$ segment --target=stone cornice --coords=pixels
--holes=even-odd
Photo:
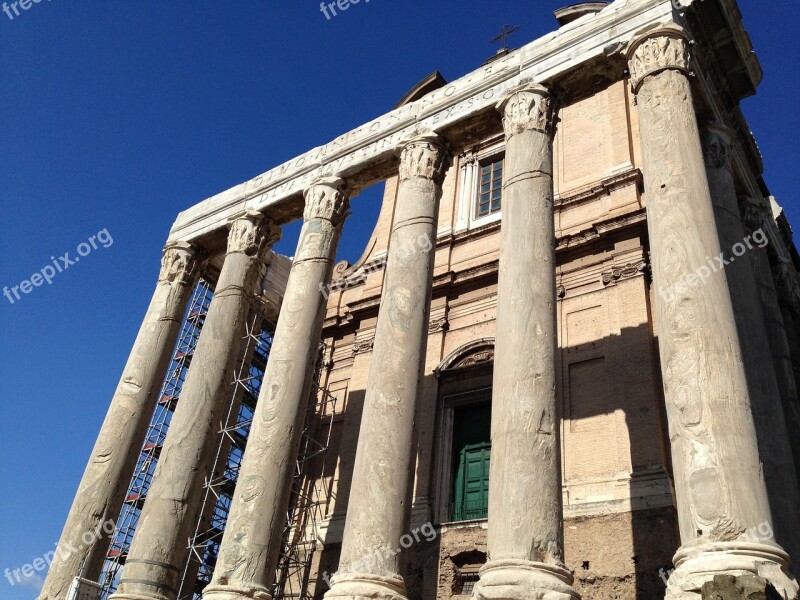
[[[613,191],[629,185],[634,184],[641,186],[643,182],[643,176],[640,169],[631,167],[625,171],[605,178],[589,186],[570,191],[564,195],[558,194],[555,197],[555,204],[556,208],[561,208],[582,203],[593,200],[599,197],[608,195]]]
[[[549,81],[573,70],[584,62],[594,60],[628,44],[637,31],[650,24],[670,21],[674,17],[670,0],[631,0],[615,3],[595,15],[571,23],[444,87],[433,91],[420,99],[400,107],[286,163],[204,201],[179,214],[170,234],[170,240],[191,241],[206,237],[223,228],[229,218],[246,208],[294,219],[301,212],[302,190],[321,176],[333,175],[348,178],[358,176],[360,186],[366,186],[381,180],[396,161],[395,150],[399,144],[425,132],[442,132],[495,105],[502,96],[525,81]]]

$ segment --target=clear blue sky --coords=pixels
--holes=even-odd
[[[190,3],[46,0],[11,20],[0,12],[0,197],[2,201],[0,286],[14,286],[58,257],[105,228],[114,244],[96,250],[13,305],[0,296],[0,394],[3,409],[0,424],[0,570],[20,567],[53,547],[156,281],[161,248],[176,214],[192,204],[255,175],[389,110],[414,83],[438,68],[449,81],[476,68],[494,51],[489,40],[505,22],[522,26],[511,45],[520,45],[557,28],[550,12],[569,0],[446,0],[374,0],[360,3],[328,22],[320,11],[318,0],[215,2],[196,0]],[[759,95],[743,105],[765,157],[767,182],[800,227],[795,183],[798,161],[798,3],[794,0],[739,0],[766,74]],[[341,257],[358,258],[379,210],[374,193],[355,200]],[[29,600],[37,595],[33,585],[11,587],[0,578],[0,599]],[[286,235],[278,250],[292,255],[297,228]]]

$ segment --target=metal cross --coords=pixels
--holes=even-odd
[[[495,36],[491,41],[492,45],[497,42],[502,42],[502,50],[507,50],[507,38],[521,29],[518,25],[513,27],[505,23],[499,35]]]

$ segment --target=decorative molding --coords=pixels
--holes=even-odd
[[[429,335],[440,331],[446,331],[449,327],[449,323],[448,318],[446,316],[430,321],[428,329]]]
[[[353,344],[352,351],[353,356],[364,353],[371,352],[374,346],[375,339],[373,334],[373,337],[358,340]]]
[[[252,256],[257,256],[263,260],[267,252],[281,237],[281,229],[262,214],[256,211],[247,211],[244,213],[231,219],[229,223],[230,229],[228,237],[227,253],[242,253]]]
[[[547,88],[537,84],[529,83],[511,92],[497,104],[497,109],[502,115],[505,134],[507,140],[517,134],[530,130],[540,131],[551,137],[555,134],[555,102],[551,93]]]
[[[709,169],[725,169],[729,171],[732,169],[732,141],[730,130],[720,123],[714,122],[706,124],[702,129],[701,134],[701,139],[705,166]]]
[[[488,364],[494,361],[494,352],[495,338],[491,338],[487,337],[474,340],[460,346],[448,354],[442,362],[433,370],[438,378],[443,372],[451,370]]]
[[[413,178],[423,178],[433,180],[437,186],[441,186],[449,164],[449,153],[441,137],[435,134],[425,134],[415,138],[403,145],[400,155],[399,180],[403,181]]]
[[[340,225],[349,214],[349,194],[343,179],[336,177],[326,177],[318,180],[307,188],[304,193],[305,202],[304,219],[308,220],[318,218],[330,221],[336,226]]]
[[[775,282],[776,290],[781,301],[790,307],[792,311],[795,315],[800,315],[800,282],[797,272],[792,264],[788,262],[773,262],[772,267],[773,277]]]
[[[676,25],[670,25],[665,27],[649,31],[633,41],[628,52],[628,61],[631,83],[634,93],[638,93],[640,87],[646,77],[655,75],[666,70],[676,70],[690,75],[691,58],[689,49],[691,42],[686,32],[680,27]]]
[[[171,242],[165,246],[162,253],[161,266],[158,281],[188,285],[194,285],[200,275],[202,263],[201,253],[196,246],[182,242]]]
[[[613,191],[629,185],[643,185],[643,175],[640,169],[632,167],[625,171],[603,179],[587,187],[571,191],[565,195],[555,195],[555,207],[560,208],[589,201],[597,198],[601,196],[607,196]]]
[[[743,197],[739,199],[739,208],[745,233],[751,234],[757,230],[765,228],[769,222],[767,208],[758,204],[748,197]]]
[[[629,263],[620,267],[613,267],[612,270],[608,271],[602,273],[602,283],[607,286],[616,282],[622,279],[626,279],[647,273],[648,263],[644,260],[637,263]]]

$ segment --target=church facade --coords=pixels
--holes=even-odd
[[[762,75],[735,0],[585,2],[557,11],[558,30],[517,50],[500,52],[474,72],[449,83],[436,72],[413,88],[393,111],[180,214],[170,234],[157,287],[59,542],[78,551],[58,553],[39,600],[62,600],[70,587],[100,579],[111,539],[81,548],[80,534],[119,514],[194,286],[200,277],[214,290],[183,386],[112,599],[174,600],[181,595],[204,484],[214,477],[212,453],[252,306],[260,305],[271,328],[272,344],[209,582],[195,593],[208,600],[268,599],[277,596],[392,599],[653,599],[748,598],[755,590],[793,600],[799,594],[791,559],[800,560],[800,403],[800,262],[786,218],[762,177],[763,161],[738,102],[756,91]],[[286,522],[307,409],[323,394],[337,409],[316,415],[327,424],[325,460],[310,461],[301,483],[317,517]],[[359,190],[385,183],[381,213],[361,258],[354,264],[334,262],[343,222],[357,208]],[[312,542],[305,568],[282,580],[276,573],[282,545],[299,530]],[[269,252],[284,222],[305,220],[293,260]],[[297,592],[276,591],[276,579]]]

